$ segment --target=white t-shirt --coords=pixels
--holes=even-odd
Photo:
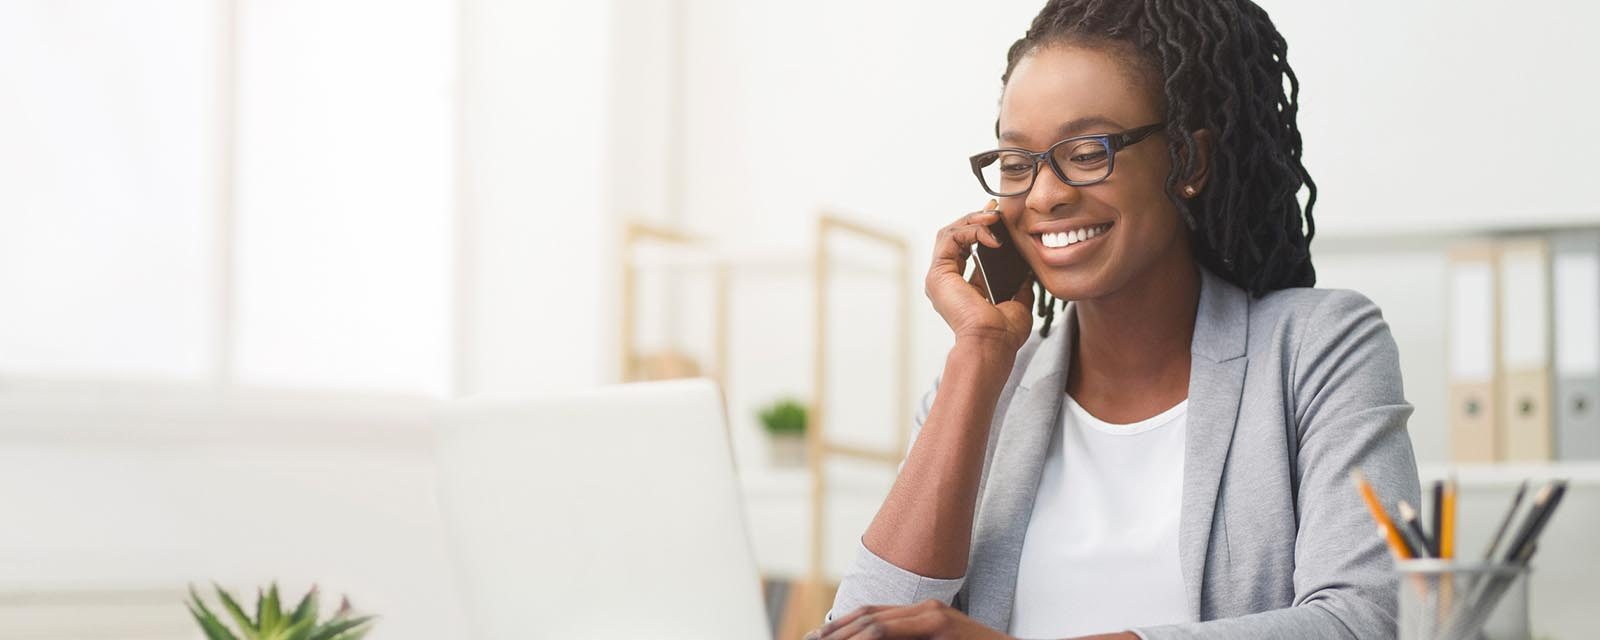
[[[1154,417],[1129,425],[1110,424],[1093,417],[1067,394],[1059,426],[1052,435],[1021,554],[1009,634],[1021,638],[1059,638],[1124,631],[1134,627],[1191,621],[1179,561],[1178,534],[1184,460],[1187,399]]]

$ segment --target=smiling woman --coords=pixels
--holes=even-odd
[[[1309,249],[1316,189],[1301,160],[1296,79],[1287,62],[1286,43],[1264,11],[1247,0],[1063,1],[1049,2],[1007,54],[994,148],[969,159],[977,181],[996,200],[940,230],[926,281],[927,297],[955,334],[955,345],[917,414],[916,437],[839,590],[821,638],[1141,637],[1146,638],[1357,638],[1394,636],[1396,601],[1385,551],[1347,478],[1360,469],[1385,497],[1411,499],[1419,493],[1395,344],[1378,308],[1359,292],[1317,289]],[[1038,286],[995,304],[962,276],[973,244],[1018,251]],[[1035,333],[1028,306],[1036,302],[1044,325]],[[1059,314],[1065,331],[1049,331]]]

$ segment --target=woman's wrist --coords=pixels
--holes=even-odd
[[[1016,358],[1015,350],[1004,343],[973,339],[959,339],[948,353],[940,383],[942,389],[949,383],[951,389],[965,389],[975,406],[988,406],[982,413],[985,417],[991,411],[1012,371]]]
[[[1017,348],[1007,337],[999,335],[967,335],[958,337],[950,352],[948,360],[953,361],[959,360],[963,365],[1002,370],[1008,373],[1015,362]]]

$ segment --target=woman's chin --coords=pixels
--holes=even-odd
[[[1030,259],[1029,262],[1033,272],[1035,281],[1042,285],[1047,292],[1056,299],[1067,300],[1089,299],[1095,296],[1098,289],[1098,270],[1085,269],[1083,265],[1076,265],[1068,267],[1045,265],[1036,260]]]
[[[1053,278],[1048,277],[1043,280],[1045,290],[1056,299],[1072,301],[1091,299],[1099,297],[1098,288],[1091,282],[1071,281],[1071,277],[1052,274]]]

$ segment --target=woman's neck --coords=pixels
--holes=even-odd
[[[1187,250],[1169,252],[1169,258],[1155,264],[1110,296],[1076,302],[1077,328],[1067,388],[1080,403],[1144,397],[1149,401],[1133,403],[1115,402],[1122,416],[1141,414],[1151,409],[1162,409],[1187,396],[1190,355],[1201,285],[1199,269]]]

